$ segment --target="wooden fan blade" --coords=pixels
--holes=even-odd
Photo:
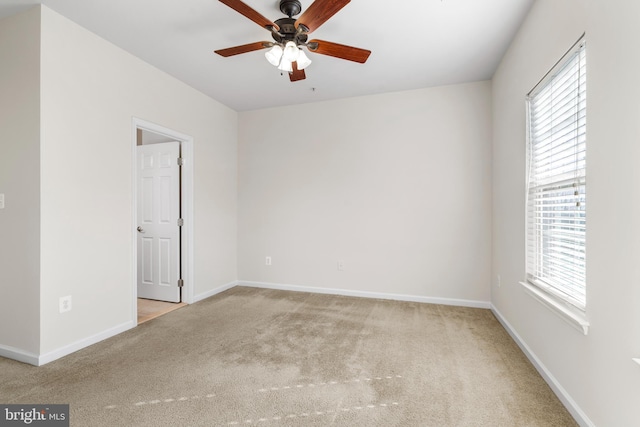
[[[305,32],[310,33],[314,31],[335,14],[350,2],[350,0],[315,0],[315,2],[311,4],[295,22],[295,27],[297,28],[301,25],[305,27]]]
[[[293,72],[289,74],[290,81],[293,82],[301,80],[305,80],[306,76],[304,69],[300,69],[300,71],[297,67],[297,63],[295,60],[292,64]]]
[[[264,28],[270,30],[270,27],[272,27],[276,30],[280,29],[276,24],[262,15],[246,4],[239,0],[218,0],[259,25]]]
[[[307,45],[308,49],[312,52],[361,63],[365,63],[372,51],[326,41],[314,39],[308,42]]]
[[[247,44],[214,51],[216,53],[224,57],[227,57],[258,50],[270,47],[273,44],[270,42],[265,42],[261,41]]]

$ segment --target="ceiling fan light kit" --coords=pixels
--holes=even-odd
[[[303,50],[297,47],[294,42],[288,41],[285,45],[284,50],[280,44],[274,44],[272,48],[264,54],[266,58],[272,65],[283,71],[293,72],[291,63],[297,62],[297,68],[301,70],[307,67],[312,62],[306,55]]]
[[[367,50],[320,40],[313,40],[307,41],[309,33],[315,30],[350,2],[350,0],[315,0],[297,20],[292,17],[303,11],[299,0],[280,0],[280,11],[288,16],[273,22],[263,16],[240,0],[218,0],[272,33],[273,42],[258,42],[214,51],[219,55],[227,57],[262,49],[271,48],[265,54],[266,59],[280,70],[288,72],[291,82],[306,79],[304,69],[309,66],[312,62],[300,47],[305,47],[311,52],[362,63],[366,62],[371,52]]]

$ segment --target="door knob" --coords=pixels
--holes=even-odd
[[[144,231],[142,227],[140,226],[138,226],[137,229],[138,232],[143,233]]]

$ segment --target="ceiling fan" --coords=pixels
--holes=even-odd
[[[302,80],[306,78],[304,70],[311,62],[300,47],[305,47],[309,52],[321,54],[361,63],[365,63],[372,51],[316,39],[308,40],[308,34],[314,31],[350,2],[350,0],[315,0],[297,20],[292,17],[298,15],[302,10],[300,0],[280,0],[279,8],[287,17],[271,21],[240,0],[219,0],[223,3],[269,31],[274,41],[261,41],[214,51],[219,55],[227,57],[258,50],[271,48],[265,55],[268,61],[282,71],[288,72],[291,82]]]

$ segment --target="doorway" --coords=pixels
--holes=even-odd
[[[192,228],[193,220],[193,182],[192,153],[193,139],[189,136],[144,120],[133,118],[133,148],[132,152],[133,176],[133,249],[132,318],[139,324],[192,302],[193,296]],[[156,223],[144,219],[149,217],[149,210],[153,204],[162,220]],[[176,159],[167,160],[167,146],[176,153]],[[159,174],[149,165],[162,165],[166,169]],[[164,184],[175,178],[172,190],[167,192]],[[167,216],[167,206],[172,205],[172,217]],[[168,235],[165,226],[169,223],[174,226]],[[171,167],[174,178],[169,177],[166,172]],[[164,200],[160,203],[149,203],[151,199]],[[159,194],[154,187],[163,189]]]

